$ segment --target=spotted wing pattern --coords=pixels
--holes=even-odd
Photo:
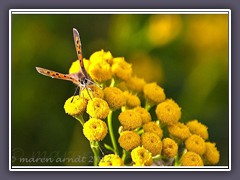
[[[80,64],[81,70],[85,77],[89,79],[89,77],[85,69],[83,61],[82,51],[80,37],[78,32],[74,27],[73,29],[73,33],[75,46],[78,58],[78,59],[80,62]]]
[[[70,81],[74,83],[75,84],[79,85],[79,79],[77,75],[73,74],[64,74],[50,70],[44,68],[38,67],[36,67],[36,69],[40,74],[54,78],[59,79]]]

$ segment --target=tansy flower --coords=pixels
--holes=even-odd
[[[126,103],[126,99],[122,91],[119,89],[115,87],[107,87],[103,90],[104,92],[104,98],[107,102],[110,108],[113,109],[118,109],[125,105]]]
[[[144,132],[151,132],[157,134],[160,138],[161,139],[163,135],[163,132],[159,125],[155,122],[149,122],[145,124],[144,123],[143,128]]]
[[[143,125],[144,124],[151,121],[151,116],[149,112],[145,109],[141,107],[137,107],[133,109],[135,112],[139,114],[142,120]]]
[[[169,138],[164,138],[162,142],[163,146],[162,152],[164,156],[169,157],[167,158],[172,158],[177,155],[178,151],[178,146],[177,144],[173,139]]]
[[[184,153],[180,159],[181,166],[203,166],[204,164],[203,165],[203,160],[201,158],[197,153],[193,152],[189,152],[191,151],[185,153],[185,155]]]
[[[130,109],[141,105],[141,103],[139,97],[136,95],[134,95],[130,93],[127,91],[125,91],[124,94],[126,98],[126,104],[127,108],[131,108]]]
[[[94,98],[90,100],[89,99],[87,106],[87,113],[92,117],[100,119],[105,119],[108,115],[110,111],[110,109],[106,101],[102,99],[98,98]]]
[[[152,104],[156,104],[160,103],[164,101],[166,97],[164,91],[164,89],[159,86],[155,83],[149,83],[145,85],[143,89],[144,95],[147,101],[151,103]]]
[[[121,158],[116,154],[109,154],[107,155],[106,155],[100,160],[99,165],[100,166],[123,166],[124,164]]]
[[[96,85],[91,85],[89,86],[90,90],[88,89],[87,91],[86,87],[82,92],[81,90],[81,95],[88,100],[90,100],[90,99],[95,97],[100,98],[102,99],[104,96],[103,90],[99,87]]]
[[[103,50],[99,51],[98,51],[92,54],[89,59],[90,59],[91,62],[104,62],[102,61],[109,63],[107,64],[112,65],[113,61],[113,57],[111,53],[109,52],[110,51],[106,52]]]
[[[107,133],[107,126],[105,122],[99,119],[94,118],[90,118],[86,123],[84,123],[83,129],[83,133],[88,140],[91,141],[99,141],[103,140]]]
[[[95,61],[97,62],[93,61],[92,63],[92,60],[88,68],[89,75],[94,79],[92,80],[94,80],[100,83],[103,82],[104,82],[111,79],[112,78],[112,74],[110,65],[107,62],[103,61]]]
[[[141,135],[141,140],[142,146],[152,153],[153,156],[160,154],[162,150],[162,143],[158,135],[157,135],[154,133],[146,132]]]
[[[153,160],[152,159],[152,154],[147,150],[143,147],[138,147],[134,149],[131,152],[131,156],[132,160],[135,164],[136,165],[144,165],[148,166],[152,165]]]
[[[187,140],[186,138],[185,145],[187,150],[190,151],[194,152],[200,155],[203,155],[205,153],[206,147],[205,142],[200,136],[196,135],[191,135]]]
[[[144,86],[146,83],[144,79],[140,78],[136,77],[138,76],[132,76],[134,77],[130,77],[126,82],[126,86],[131,90],[136,92],[140,92],[142,91]]]
[[[179,122],[173,125],[169,126],[168,127],[169,134],[175,138],[179,139],[183,141],[189,137],[191,136],[191,134],[187,126],[182,123]]]
[[[118,88],[123,91],[128,91],[128,86],[127,88],[126,82],[122,81],[123,82],[119,82],[116,86]]]
[[[122,126],[123,126],[125,130],[133,130],[140,127],[142,124],[142,120],[140,115],[133,110],[126,110],[122,112],[121,112],[119,116],[118,117],[119,120]]]
[[[196,120],[191,120],[193,121],[189,121],[186,125],[187,125],[189,129],[192,134],[196,134],[200,136],[204,139],[207,140],[208,138],[208,130],[207,126],[204,125]]]
[[[128,151],[133,149],[139,146],[140,144],[140,137],[136,132],[132,131],[125,131],[121,133],[120,134],[118,141],[121,147],[126,150]]]
[[[216,144],[215,143],[207,142],[205,143],[206,147],[206,150],[204,154],[203,155],[204,161],[205,159],[206,164],[209,164],[214,165],[218,163],[220,158],[220,154],[216,147]]]
[[[73,62],[69,70],[69,74],[72,74],[77,73],[81,70],[80,66],[80,62],[81,61],[77,60]],[[83,57],[84,66],[87,71],[88,66],[89,68],[90,61],[84,58]]]
[[[125,81],[129,79],[132,74],[132,65],[126,62],[123,57],[117,57],[119,58],[115,58],[113,59],[112,70],[113,74],[118,78],[122,80],[126,80]]]
[[[181,117],[181,108],[177,105],[179,104],[175,103],[172,99],[167,99],[167,100],[157,105],[156,109],[155,111],[158,118],[160,122],[167,125],[171,125],[177,123]]]
[[[77,96],[73,96],[67,99],[64,105],[65,112],[70,115],[73,116],[81,114],[83,114],[86,108],[87,104],[87,100],[83,98],[79,98],[81,97],[78,95]]]

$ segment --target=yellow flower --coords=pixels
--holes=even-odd
[[[142,120],[139,114],[137,113],[133,110],[126,110],[122,112],[121,112],[119,116],[118,117],[119,120],[121,124],[124,128],[126,130],[133,130],[140,127],[142,124]]]
[[[99,141],[103,140],[107,133],[107,126],[105,122],[99,119],[95,118],[90,118],[85,124],[84,122],[83,131],[83,132],[86,138],[90,141]]]
[[[203,155],[205,153],[206,149],[205,141],[199,136],[197,135],[191,135],[187,140],[186,138],[185,145],[187,150],[190,151],[194,152],[200,155]]]
[[[119,143],[122,148],[128,151],[133,149],[139,146],[140,144],[140,137],[136,132],[132,131],[125,131],[121,133],[120,132],[120,136],[118,140]]]
[[[143,89],[144,95],[147,101],[151,103],[152,104],[156,104],[160,103],[164,101],[166,97],[164,91],[164,89],[159,86],[155,83],[149,83],[145,85]]]
[[[78,73],[81,69],[80,68],[80,64],[79,60],[77,60],[73,62],[69,70],[69,74],[71,74]],[[84,58],[83,57],[84,66],[87,71],[88,66],[89,68],[90,61]]]
[[[100,166],[123,166],[124,164],[121,158],[116,154],[109,154],[107,155],[106,155],[100,160],[99,165]]]
[[[118,88],[123,91],[128,91],[128,86],[127,88],[126,82],[122,81],[123,82],[119,82],[116,86]]]
[[[103,61],[98,61],[94,62],[91,62],[88,69],[89,74],[93,80],[94,80],[100,83],[104,82],[111,79],[112,78],[112,74],[110,65],[107,62]]]
[[[204,125],[196,120],[191,120],[193,121],[189,121],[186,125],[187,125],[189,129],[192,134],[196,134],[200,136],[204,139],[207,140],[208,138],[208,130],[207,126]]]
[[[114,58],[113,61],[112,68],[112,72],[113,72],[115,76],[122,80],[126,80],[125,81],[129,79],[132,73],[132,65],[126,62],[123,57],[117,57],[119,58]]]
[[[131,152],[131,156],[132,160],[135,164],[136,165],[145,165],[149,166],[152,165],[153,160],[152,159],[152,154],[147,150],[143,147],[138,147],[134,149]]]
[[[104,95],[103,90],[99,87],[96,85],[90,85],[89,87],[91,90],[88,89],[87,91],[86,87],[83,91],[80,92],[82,96],[88,100],[90,100],[90,99],[95,97],[103,99]]]
[[[169,126],[168,127],[169,134],[175,138],[179,139],[183,141],[189,137],[191,136],[191,134],[188,128],[185,124],[179,122],[173,125]]]
[[[122,107],[120,106],[124,106],[126,103],[126,99],[122,91],[119,89],[115,87],[106,87],[104,90],[104,98],[107,102],[110,108],[113,109],[118,109]]]
[[[142,146],[152,153],[153,156],[160,154],[162,150],[162,143],[159,137],[159,136],[154,133],[148,132],[144,132],[141,136],[141,138]]]
[[[139,97],[136,95],[134,95],[130,93],[127,91],[125,91],[124,94],[126,98],[126,104],[127,108],[133,108],[141,105],[141,103]]]
[[[91,62],[104,62],[102,61],[109,63],[107,64],[112,65],[113,61],[113,57],[111,53],[108,51],[109,52],[104,52],[104,50],[100,50],[102,51],[98,51],[92,54],[89,59],[90,59]]]
[[[161,139],[163,135],[163,132],[159,125],[155,122],[149,122],[143,125],[144,132],[151,132],[157,134],[160,138]]]
[[[204,143],[206,144],[206,150],[204,154],[203,153],[203,157],[206,162],[206,164],[209,164],[214,165],[218,163],[220,158],[220,154],[216,147],[216,144],[214,143],[208,142]]]
[[[126,86],[131,90],[136,92],[140,92],[142,91],[145,84],[146,84],[145,80],[136,76],[132,76],[134,77],[130,77],[126,82]]]
[[[177,105],[179,104],[175,103],[172,99],[167,99],[167,100],[157,105],[156,109],[155,111],[158,118],[160,122],[167,125],[171,125],[177,123],[181,117],[181,108]]]
[[[178,152],[178,146],[177,144],[173,139],[169,138],[164,138],[162,142],[163,143],[163,147],[162,151],[163,155],[169,158],[172,158],[176,156]]]
[[[204,164],[203,165],[203,160],[201,158],[197,153],[193,152],[189,152],[191,151],[185,153],[185,155],[184,153],[180,159],[181,166],[203,166]]]
[[[141,107],[137,107],[133,109],[133,110],[139,114],[142,120],[143,125],[144,124],[151,121],[151,116],[149,112],[145,109]]]
[[[73,96],[67,99],[64,105],[65,112],[70,115],[73,116],[83,114],[86,108],[87,104],[87,100],[83,98],[79,98],[81,97],[78,95],[77,96]]]
[[[94,98],[88,101],[87,109],[87,113],[92,117],[100,119],[105,119],[108,115],[110,111],[110,109],[106,101],[102,99],[98,98]]]

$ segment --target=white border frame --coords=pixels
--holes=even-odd
[[[9,170],[12,171],[231,171],[231,10],[229,9],[10,9],[9,12]],[[12,159],[11,146],[11,84],[11,32],[12,14],[229,14],[228,22],[229,21],[228,27],[229,39],[229,49],[228,56],[229,84],[229,166],[214,166],[192,167],[163,167],[165,166],[157,167],[159,166],[153,167],[154,166],[146,167],[106,167],[108,168],[89,166],[12,166],[11,163]]]

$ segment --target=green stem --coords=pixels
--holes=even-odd
[[[93,161],[94,159],[94,166],[98,166],[99,158],[99,145],[97,141],[91,141],[90,144],[90,146],[93,152],[94,156]]]
[[[115,83],[115,79],[113,77],[111,80],[111,83],[109,87],[114,87]]]
[[[174,166],[179,166],[180,164],[178,155],[177,155],[173,158],[175,159],[174,162]]]
[[[81,124],[83,126],[85,122],[82,115],[78,116],[73,116],[74,118],[78,120]]]
[[[127,151],[123,149],[122,161],[124,162],[125,165],[125,161],[127,156]]]
[[[145,103],[145,108],[148,112],[151,108],[152,106],[152,104],[147,101]]]
[[[109,131],[110,136],[114,151],[114,153],[119,154],[118,151],[116,140],[114,136],[113,126],[112,121],[112,115],[113,111],[111,109],[110,111],[107,118]]]

